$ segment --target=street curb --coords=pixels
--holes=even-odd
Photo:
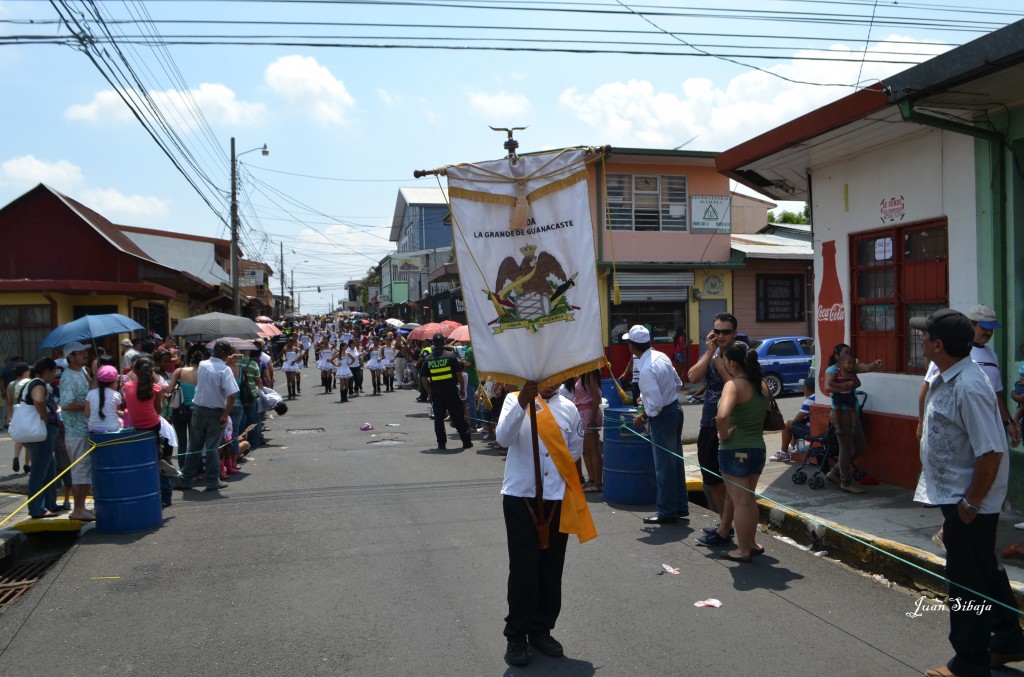
[[[4,563],[16,556],[27,541],[27,536],[23,533],[13,528],[2,528],[0,531],[0,563]]]
[[[945,559],[932,553],[853,529],[809,514],[793,511],[761,498],[758,502],[762,525],[815,551],[827,551],[829,557],[868,574],[879,574],[895,584],[916,590],[935,598],[944,599],[947,594],[945,581]],[[1018,607],[1024,608],[1024,585],[1010,581]]]

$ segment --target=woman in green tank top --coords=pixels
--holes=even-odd
[[[722,554],[725,559],[741,562],[750,562],[752,556],[762,554],[765,549],[754,541],[759,514],[755,493],[757,482],[766,462],[766,448],[763,436],[764,417],[768,407],[769,394],[755,351],[749,349],[746,343],[738,341],[729,345],[723,353],[727,369],[733,378],[725,383],[718,405],[716,420],[719,434],[719,463],[729,498],[734,507],[734,524],[738,548]]]

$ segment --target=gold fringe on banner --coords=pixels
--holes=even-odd
[[[601,368],[606,362],[606,358],[602,357],[570,368],[544,378],[537,386],[542,389],[550,385],[560,384],[571,377],[579,376],[593,370]],[[480,376],[494,382],[515,385],[521,385],[525,383],[526,379],[520,376],[496,372],[486,372],[480,371]]]

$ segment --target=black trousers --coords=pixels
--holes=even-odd
[[[998,514],[979,514],[968,524],[963,523],[958,514],[957,504],[940,506],[944,517],[943,540],[946,547],[946,575],[950,582],[947,602],[950,609],[950,642],[956,654],[948,663],[950,670],[962,677],[989,676],[990,653],[1014,653],[1024,650],[1024,638],[1015,612],[993,603],[966,589],[970,589],[1016,609],[1015,599],[1004,568],[997,560],[995,552]]]
[[[560,612],[562,579],[568,535],[558,531],[561,501],[544,501],[546,513],[551,512],[548,550],[540,550],[535,526],[524,498],[505,495],[503,499],[503,509],[509,553],[508,604],[509,609],[503,634],[509,638],[521,639],[530,634],[547,634],[554,628]]]
[[[450,415],[452,422],[464,443],[468,442],[470,439],[462,405],[457,388],[453,386],[443,387],[432,386],[432,409],[434,416],[434,428],[439,447],[445,446],[447,441],[447,434],[444,421],[446,412]]]

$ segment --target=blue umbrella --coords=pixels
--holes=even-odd
[[[56,328],[47,335],[40,345],[41,348],[57,348],[72,342],[90,342],[94,339],[111,335],[133,332],[146,329],[130,318],[118,313],[110,314],[87,315]]]

